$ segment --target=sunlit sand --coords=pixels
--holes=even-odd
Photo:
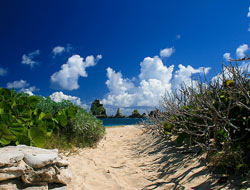
[[[216,180],[212,180],[205,166],[199,162],[197,158],[190,157],[190,154],[185,153],[185,149],[182,147],[175,146],[175,143],[171,141],[165,142],[148,134],[143,133],[142,127],[133,125],[132,126],[118,127],[111,127],[106,129],[107,133],[105,138],[100,142],[96,148],[77,149],[77,152],[69,156],[70,166],[73,176],[72,182],[68,185],[68,189],[77,190],[126,190],[155,189],[160,190],[180,188],[191,189],[217,189]]]

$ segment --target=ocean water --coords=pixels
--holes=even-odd
[[[100,120],[102,120],[105,128],[106,127],[117,126],[128,125],[133,125],[138,124],[144,119],[140,118],[100,118]]]

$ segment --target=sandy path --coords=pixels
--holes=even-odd
[[[78,149],[77,153],[67,157],[70,163],[70,167],[73,177],[72,182],[68,185],[68,189],[73,190],[160,190],[174,189],[177,190],[188,189],[202,190],[211,189],[239,189],[232,186],[230,182],[223,184],[218,184],[216,176],[211,176],[204,164],[200,162],[196,154],[193,154],[184,147],[177,144],[174,140],[165,141],[152,134],[143,133],[142,128],[138,126],[123,126],[125,127],[109,128],[106,129],[107,134],[103,140],[98,144],[97,148]]]
[[[68,189],[77,190],[77,189],[88,190],[135,190],[142,189],[146,186],[152,182],[146,179],[154,176],[144,167],[145,163],[138,158],[138,155],[135,155],[134,147],[138,145],[137,137],[141,135],[142,131],[138,127],[132,126],[125,126],[127,127],[111,128],[107,128],[107,132],[106,136],[99,144],[97,148],[93,149],[86,149],[80,150],[78,154],[74,155],[69,158],[71,169],[73,175],[73,179],[71,183],[68,187]]]

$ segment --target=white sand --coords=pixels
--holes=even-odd
[[[198,159],[190,158],[188,154],[184,152],[187,150],[182,147],[178,147],[172,142],[164,142],[148,134],[144,134],[142,130],[139,126],[123,126],[125,127],[110,128],[106,128],[106,137],[99,143],[97,148],[93,148],[79,149],[77,153],[70,156],[68,158],[73,176],[72,182],[68,185],[68,189],[73,190],[128,190],[153,189],[157,190],[174,189],[219,189],[219,187],[215,185],[215,180],[210,179],[211,177],[204,166],[198,162]]]

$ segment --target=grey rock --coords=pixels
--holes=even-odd
[[[66,168],[59,168],[61,169],[54,167],[46,167],[48,168],[44,168],[33,170],[33,169],[25,171],[25,173],[26,174],[22,175],[22,180],[27,184],[36,184],[41,182],[54,183],[68,184],[71,180],[72,176],[68,169]]]
[[[118,108],[116,113],[115,118],[123,118],[121,109],[119,108]]]
[[[30,147],[23,145],[18,146],[12,146],[0,148],[0,189],[17,189],[36,190],[51,189],[47,185],[52,183],[63,184],[54,188],[58,189],[63,190],[66,186],[71,180],[72,176],[68,168],[69,162],[58,157],[58,150],[48,150],[34,147]]]
[[[40,152],[42,153],[34,152],[28,152],[30,153],[25,153],[24,160],[27,164],[33,168],[41,168],[47,165],[52,164],[57,162],[58,154],[57,152]]]
[[[57,172],[55,168],[51,167],[46,167],[48,168],[45,168],[37,170],[29,169],[31,170],[26,170],[24,175],[22,175],[22,180],[27,184],[36,184],[42,182],[54,182],[55,177],[56,179]]]
[[[48,150],[40,148],[35,147],[31,147],[24,145],[20,145],[16,146],[8,146],[0,149],[0,156],[1,154],[0,161],[0,167],[5,166],[14,166],[18,164],[18,162],[24,159],[25,162],[32,167],[37,168],[43,167],[43,166],[54,163],[57,161],[58,155],[58,150],[56,149],[52,150]]]
[[[4,181],[0,182],[0,189],[3,190],[15,190],[19,189],[17,186],[16,180],[6,180],[8,181]]]
[[[67,169],[61,169],[59,173],[56,177],[56,180],[54,182],[65,184],[65,185],[70,183],[71,179],[72,179],[72,175],[70,171]]]
[[[50,186],[46,183],[42,183],[34,185],[28,186],[30,185],[23,184],[20,180],[16,179],[12,180],[10,180],[4,181],[0,183],[0,190],[46,190],[50,189],[47,187]]]
[[[10,179],[17,178],[23,175],[24,173],[24,168],[18,167],[9,167],[1,169],[0,170],[0,181],[2,181]]]
[[[56,164],[60,167],[65,167],[69,166],[69,162],[66,160],[59,159],[59,161],[58,159]]]
[[[8,149],[5,147],[6,148],[1,148],[0,151],[0,156],[1,154],[0,161],[0,167],[7,166],[14,166],[18,164],[18,162],[22,160],[24,156],[25,155],[21,152],[13,152],[13,151]]]

